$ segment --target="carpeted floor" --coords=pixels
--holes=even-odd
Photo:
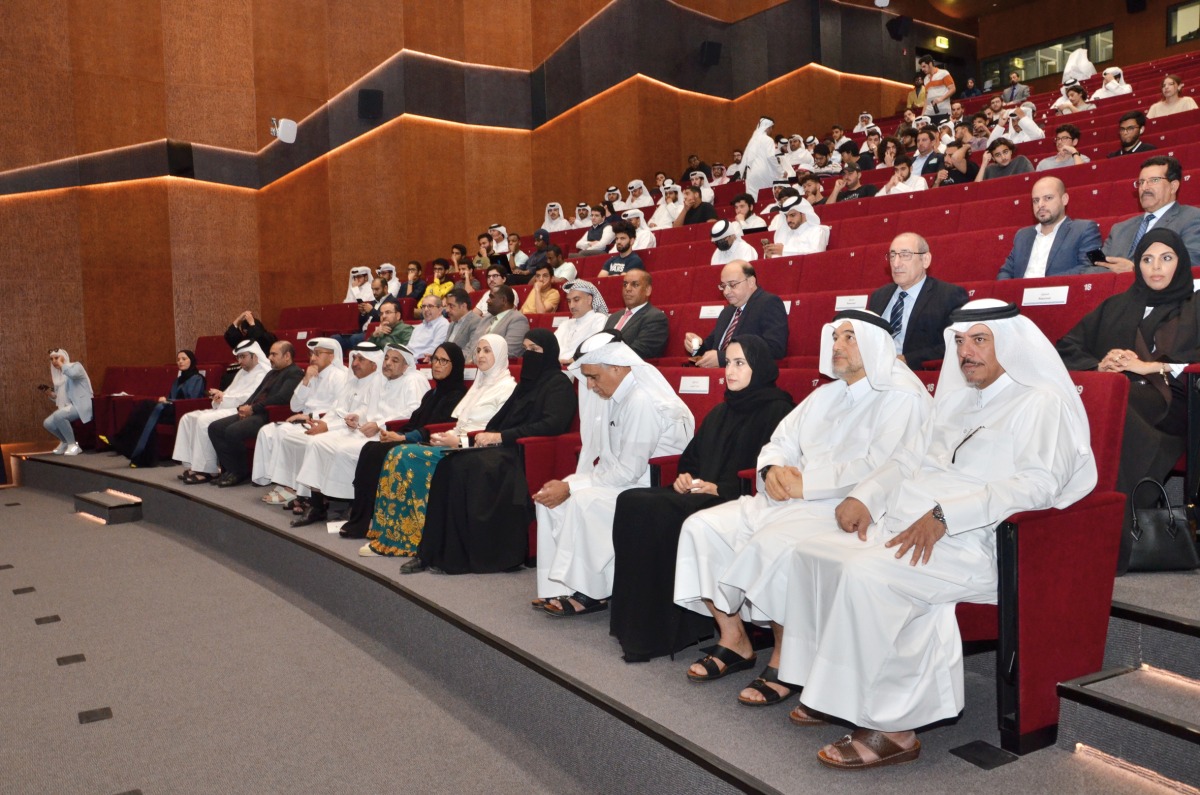
[[[66,506],[27,488],[4,493],[23,506],[0,509],[0,564],[21,562],[0,574],[6,640],[0,661],[22,694],[0,707],[4,725],[28,725],[16,745],[6,739],[0,758],[29,792],[214,791],[460,791],[485,785],[489,791],[582,791],[588,787],[561,772],[552,756],[475,731],[468,713],[456,708],[447,714],[427,697],[438,671],[406,671],[358,628],[347,628],[306,598],[201,548],[170,528],[81,526],[75,518],[45,519]],[[70,464],[147,483],[241,513],[384,577],[530,659],[605,703],[674,734],[689,746],[748,772],[778,791],[858,792],[864,787],[962,793],[1011,788],[1018,791],[1115,792],[1153,791],[1148,785],[1052,747],[986,772],[948,752],[975,739],[997,744],[991,654],[968,657],[967,708],[960,722],[924,732],[921,763],[862,776],[840,775],[817,764],[815,751],[842,731],[837,727],[800,729],[787,724],[785,708],[750,709],[738,705],[733,697],[752,675],[695,686],[682,674],[695,653],[633,666],[622,663],[603,614],[560,622],[531,611],[533,571],[487,576],[398,576],[399,561],[356,557],[358,544],[314,528],[291,531],[282,512],[259,503],[262,489],[183,487],[173,478],[178,469],[131,470],[107,455],[87,455]],[[102,706],[139,717],[137,733],[111,720],[79,727],[75,712]],[[561,743],[585,754],[592,737],[561,737]],[[53,658],[83,652],[88,661],[59,668]],[[34,617],[66,611],[62,623],[34,626]],[[20,597],[10,591],[36,578],[48,584]]]

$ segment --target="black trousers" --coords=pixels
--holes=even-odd
[[[217,420],[210,425],[208,431],[222,470],[227,473],[243,477],[250,476],[248,456],[244,444],[245,440],[256,437],[258,432],[267,422],[266,416],[255,413],[244,419],[234,415]]]

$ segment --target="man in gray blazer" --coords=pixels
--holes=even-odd
[[[1142,235],[1154,228],[1168,228],[1178,233],[1186,246],[1193,262],[1200,262],[1200,208],[1177,203],[1177,195],[1182,181],[1182,168],[1178,160],[1173,157],[1161,155],[1147,158],[1142,164],[1139,176],[1134,185],[1137,190],[1142,210],[1141,214],[1114,225],[1102,248],[1108,261],[1100,263],[1115,272],[1130,272],[1134,266],[1130,258]]]
[[[493,334],[503,337],[507,344],[509,358],[519,358],[524,352],[523,340],[530,329],[529,322],[525,315],[515,309],[516,296],[512,288],[502,284],[491,288],[487,301],[489,316],[477,327],[471,343],[471,358],[479,340],[486,334]]]
[[[1087,255],[1091,251],[1099,249],[1101,242],[1098,225],[1091,220],[1075,220],[1065,216],[1069,197],[1062,179],[1055,177],[1044,177],[1035,183],[1032,190],[1032,207],[1039,224],[1021,229],[1015,234],[1013,246],[996,279],[1033,278],[1104,271],[1092,265]]]
[[[1010,81],[1010,85],[1002,90],[1001,97],[1005,103],[1010,104],[1024,102],[1030,98],[1030,89],[1028,85],[1021,84],[1019,74],[1013,71],[1009,76]]]
[[[444,306],[450,324],[446,340],[457,345],[461,348],[468,363],[472,361],[474,352],[472,345],[479,327],[485,325],[484,319],[472,311],[469,294],[462,288],[455,288],[445,295]]]
[[[634,269],[622,274],[622,297],[625,309],[610,313],[604,325],[604,331],[619,329],[624,342],[644,360],[662,356],[666,346],[669,331],[666,313],[649,303],[652,287],[652,276],[647,270]]]

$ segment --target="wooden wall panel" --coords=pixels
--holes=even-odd
[[[404,203],[408,211],[398,220],[403,244],[403,259],[426,259],[436,256],[445,256],[451,242],[463,242],[472,252],[475,235],[502,217],[500,203],[505,186],[490,169],[467,173],[465,130],[463,125],[421,118],[409,118],[403,123],[401,144],[395,152],[397,166],[404,172]],[[478,148],[480,144],[473,141],[472,148]]]
[[[487,175],[491,188],[479,191],[468,188],[467,195],[471,197],[465,204],[467,228],[484,228],[491,223],[498,222],[521,234],[532,234],[543,220],[545,201],[533,201],[531,173],[532,163],[530,132],[463,126],[463,158],[460,170],[463,185],[472,186],[483,175]],[[445,232],[438,230],[427,230],[434,232],[431,249],[421,236],[410,234],[414,252],[438,250],[446,247]],[[447,196],[447,203],[455,203],[454,198]]]
[[[76,145],[79,153],[94,152],[141,143],[163,138],[165,130],[165,92],[163,83],[134,77],[76,72],[74,77],[73,94]]]
[[[328,90],[330,96],[334,96],[403,49],[405,45],[404,3],[393,0],[327,0],[329,29]]]
[[[583,160],[589,154],[582,151],[579,145],[581,119],[579,114],[565,114],[531,132],[532,188],[531,194],[535,199],[534,206],[543,206],[550,201],[558,201],[567,210],[582,200],[594,204],[601,200],[603,188],[609,183],[589,184],[582,180]]]
[[[72,73],[68,70],[34,63],[29,64],[0,59],[0,80],[4,93],[3,111],[0,115],[0,171],[34,165],[70,157],[77,153],[75,130],[75,108]],[[55,112],[46,112],[51,107]]]
[[[365,265],[374,269],[383,262],[392,262],[403,274],[402,260],[408,258],[405,252],[405,221],[412,206],[406,203],[406,183],[410,169],[402,166],[396,154],[403,148],[404,120],[398,119],[341,148],[329,157],[329,185],[331,268],[344,286],[346,272],[353,266]],[[428,202],[415,204],[419,218],[429,218],[421,210],[429,207]]]
[[[254,80],[257,102],[256,119],[257,141],[259,149],[271,141],[267,125],[271,117],[288,117],[298,121],[323,104],[329,98],[328,69],[329,27],[325,0],[294,0],[284,3],[273,0],[253,0],[253,32]]]
[[[72,65],[76,70],[92,74],[134,76],[159,82],[163,80],[162,0],[123,0],[119,2],[96,2],[92,0],[69,0],[68,11]]]
[[[537,31],[531,24],[531,0],[491,0],[485,3],[470,3],[468,12],[463,15],[464,60],[485,63],[496,66],[529,70],[537,66],[532,57],[533,48],[532,41]],[[483,52],[487,52],[486,60],[480,60],[479,55]]]
[[[174,312],[174,347],[192,349],[198,336],[220,334],[233,318],[246,309],[259,310],[257,195],[254,191],[179,179],[168,179],[168,200]]]
[[[329,172],[327,159],[321,159],[276,182],[258,193],[258,259],[261,309],[268,327],[274,327],[282,307],[318,304],[340,301],[344,297],[348,274],[331,275],[330,211],[329,202]]]
[[[478,63],[491,63],[495,52],[504,47],[504,37],[497,35],[468,43],[465,38],[464,17],[464,0],[443,0],[437,4],[437,13],[430,13],[429,0],[404,0],[404,36],[405,48],[454,60]],[[486,5],[482,3],[471,3],[471,14],[475,13]]]
[[[1078,31],[1113,25],[1114,63],[1125,64],[1158,58],[1194,49],[1195,41],[1166,48],[1166,11],[1179,0],[1147,0],[1145,12],[1128,14],[1123,0],[1047,0],[1036,5],[1037,17],[1059,23],[1051,26],[1028,25],[1028,20],[1034,6],[1021,6],[996,12],[979,18],[979,35],[978,56],[980,60],[999,54],[1038,44],[1059,35],[1056,31]]]
[[[7,442],[22,440],[52,441],[40,422],[54,408],[33,388],[40,383],[49,383],[49,370],[45,352],[51,347],[61,346],[91,369],[87,354],[82,281],[80,275],[78,196],[75,191],[63,190],[0,198],[0,239],[4,240],[3,264],[0,268],[0,292],[4,297],[4,344],[0,346],[0,406],[0,440]]]

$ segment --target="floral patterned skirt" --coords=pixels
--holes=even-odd
[[[420,543],[425,522],[429,487],[435,469],[446,452],[444,448],[405,443],[390,450],[382,468],[376,499],[374,516],[367,536],[370,540],[370,547],[380,555],[397,556],[411,556],[415,554]]]

